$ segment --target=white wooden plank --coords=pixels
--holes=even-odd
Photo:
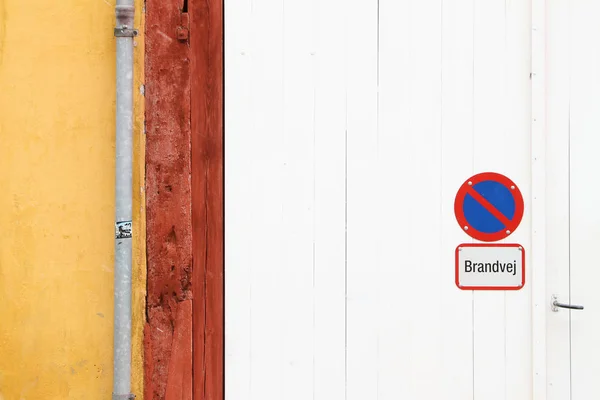
[[[304,400],[313,397],[314,382],[313,378],[314,352],[314,310],[313,287],[315,266],[314,251],[314,149],[315,142],[314,99],[315,90],[313,68],[314,58],[314,49],[312,45],[313,13],[311,1],[289,1],[284,3],[283,48],[284,59],[283,114],[284,123],[283,127],[282,148],[284,160],[280,184],[282,188],[282,263],[280,267],[282,291],[279,299],[273,299],[280,304],[281,312],[278,321],[281,325],[283,353],[280,367],[283,371],[283,387],[282,400]]]
[[[474,22],[474,172],[495,171],[507,173],[509,150],[514,133],[506,131],[506,53],[505,17],[506,13],[504,0],[492,0],[485,3],[475,2]],[[506,351],[505,330],[505,293],[480,291],[474,293],[474,397],[489,400],[506,399],[506,390],[505,355]]]
[[[251,241],[252,251],[249,262],[251,270],[251,377],[250,400],[279,400],[283,398],[283,331],[282,320],[287,312],[283,296],[287,288],[282,287],[283,239],[283,199],[282,186],[284,157],[283,146],[283,81],[283,0],[252,0],[252,45],[249,56],[251,60],[252,103],[248,111],[253,117],[253,124],[248,126],[243,134],[251,135],[252,145],[246,149],[247,157],[251,157],[253,165],[251,178],[253,190],[244,201],[249,202],[247,211],[251,216],[251,225],[247,230],[247,239]]]
[[[600,168],[598,153],[600,145],[600,50],[597,44],[600,33],[600,5],[597,1],[582,0],[571,2],[571,55],[570,150],[570,294],[569,303],[585,305],[584,311],[571,311],[571,400],[579,400],[600,398],[600,388],[597,383],[600,372],[600,347],[596,344],[600,334],[600,298],[598,294],[598,283],[600,279],[596,253],[600,237],[600,216],[598,212],[598,200],[600,193],[597,185]]]
[[[558,294],[562,300],[569,297],[569,173],[569,105],[570,101],[569,74],[570,35],[569,18],[569,2],[552,0],[548,4],[546,57],[547,89],[546,93],[547,117],[546,139],[547,159],[546,168],[547,180],[546,205],[547,209],[546,230],[547,247],[546,252],[547,286],[546,306],[547,316],[547,400],[570,399],[570,344],[568,312],[554,313],[549,310],[550,294]]]
[[[547,8],[546,0],[532,0],[532,25],[531,29],[532,39],[531,51],[532,107],[531,123],[532,129],[531,180],[532,184],[531,191],[531,247],[529,251],[530,276],[532,299],[532,400],[547,400],[547,358],[546,354],[547,336],[546,314],[548,309],[548,299],[546,293],[547,271],[546,252],[548,248],[546,230],[547,195],[546,152],[547,143],[546,138],[546,84]]]
[[[440,274],[443,280],[441,291],[442,295],[443,322],[443,371],[440,383],[445,394],[441,397],[455,400],[464,400],[473,399],[473,292],[459,291],[454,284],[454,251],[458,244],[471,241],[460,229],[454,216],[454,200],[456,192],[465,179],[473,174],[473,56],[473,2],[468,0],[453,2],[444,2],[442,18],[442,163],[441,175],[442,183],[442,263],[444,267]]]
[[[413,317],[411,323],[413,332],[410,350],[411,370],[410,377],[415,399],[439,399],[447,396],[441,385],[433,385],[430,378],[442,375],[442,349],[444,330],[442,323],[443,311],[442,284],[441,275],[444,268],[441,255],[441,131],[441,2],[436,0],[411,1],[410,8],[409,34],[410,74],[410,132],[410,159],[412,167],[404,175],[402,181],[406,181],[409,190],[402,189],[404,201],[397,206],[409,212],[407,228],[411,237],[403,251],[406,257],[402,267],[403,272],[409,270],[406,294],[396,300],[397,309],[406,305],[407,294],[409,300],[408,309]],[[398,274],[396,279],[402,279],[405,274]]]
[[[378,304],[378,265],[377,242],[379,235],[378,228],[377,157],[377,3],[352,1],[346,4],[347,18],[347,41],[348,45],[347,62],[348,69],[347,80],[347,339],[346,400],[360,400],[377,398],[377,377],[378,373],[377,346],[378,341],[376,309]]]
[[[252,136],[245,132],[253,123],[250,111],[252,103],[250,89],[251,79],[249,58],[251,5],[249,0],[226,0],[225,5],[225,57],[228,61],[225,65],[225,117],[227,130],[225,134],[226,155],[225,160],[225,285],[225,391],[227,399],[250,398],[251,372],[250,352],[251,296],[251,268],[250,262],[252,229],[250,203],[238,200],[251,198],[253,191],[250,174],[252,170],[252,158],[246,156],[248,149],[253,147]]]
[[[504,170],[519,186],[526,203],[526,212],[519,227],[506,241],[522,244],[526,251],[526,265],[530,263],[531,237],[531,120],[531,0],[505,2],[506,28],[504,65],[506,98],[505,129],[505,142],[510,146],[506,149],[509,153],[503,155]],[[532,289],[531,268],[526,268],[526,286],[518,291],[505,293],[505,369],[506,383],[505,398],[515,400],[530,400],[532,389],[532,372],[531,297]]]
[[[315,221],[314,330],[315,345],[314,356],[314,400],[345,400],[345,213],[345,182],[346,90],[345,63],[346,45],[344,0],[319,1],[316,13],[316,46],[315,131],[314,135],[315,147]]]
[[[408,195],[413,181],[413,150],[411,146],[410,111],[411,95],[410,84],[411,80],[410,27],[410,0],[402,1],[381,0],[379,14],[379,164],[378,182],[379,186],[378,206],[381,210],[378,225],[380,235],[379,296],[377,309],[378,348],[377,353],[379,370],[377,380],[377,399],[384,400],[417,398],[411,375],[412,368],[411,349],[418,325],[414,323],[413,296],[417,289],[413,275],[409,251],[412,234],[411,212],[407,212]]]

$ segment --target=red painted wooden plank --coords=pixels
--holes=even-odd
[[[168,376],[165,400],[192,400],[192,300],[186,300],[177,304],[177,314],[174,329],[171,358],[169,364]]]
[[[224,276],[223,153],[223,0],[189,0],[190,20],[191,92],[192,172],[192,206],[193,300],[193,353],[194,400],[224,400]]]
[[[147,245],[147,322],[145,328],[145,391],[146,400],[164,399],[167,385],[167,378],[172,351],[173,331],[179,329],[175,314],[179,303],[191,298],[191,270],[192,266],[191,241],[190,120],[189,45],[184,41],[178,40],[178,28],[185,19],[182,12],[183,0],[147,0],[145,4],[146,10],[145,55],[145,77],[146,169]]]

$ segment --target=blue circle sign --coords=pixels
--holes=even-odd
[[[465,181],[458,190],[455,200],[455,214],[457,221],[465,233],[477,240],[489,242],[502,240],[514,232],[521,222],[524,210],[524,204],[522,195],[515,183],[504,175],[490,172],[475,175]]]

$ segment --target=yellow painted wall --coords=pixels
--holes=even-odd
[[[0,0],[0,400],[40,399],[110,399],[112,390],[113,262],[114,230],[114,147],[115,77],[114,0]],[[145,278],[143,163],[143,98],[140,92],[143,74],[143,37],[139,35],[136,41],[134,204],[134,309],[133,392],[142,399],[142,333],[144,318]],[[136,27],[142,29],[141,0],[136,9]]]

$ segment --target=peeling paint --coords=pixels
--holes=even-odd
[[[172,342],[178,304],[191,298],[191,220],[190,199],[191,185],[189,177],[190,153],[190,103],[189,80],[189,46],[176,40],[176,29],[181,20],[180,0],[146,0],[146,71],[144,91],[146,102],[146,138],[147,256],[148,269],[147,286],[147,322],[144,339],[146,360],[153,360],[145,363],[145,394],[148,399],[164,399],[166,391],[168,368],[172,353]]]

